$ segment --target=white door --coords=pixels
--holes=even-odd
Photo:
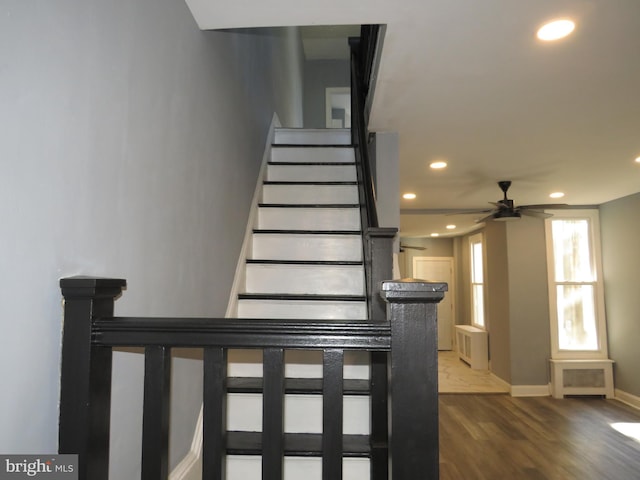
[[[453,275],[453,257],[413,257],[413,277],[417,279],[421,279],[438,282],[444,282],[448,284],[448,291],[438,306],[438,350],[452,350],[453,326],[453,308],[454,304],[453,299],[454,294]]]

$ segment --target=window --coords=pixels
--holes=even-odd
[[[477,327],[485,328],[484,292],[483,251],[482,234],[476,234],[469,238],[470,247],[471,271],[471,288],[472,324]]]
[[[596,210],[582,211],[566,211],[554,212],[554,216],[546,220],[547,247],[552,348],[552,357],[557,358],[580,358],[607,357],[606,346],[603,292],[600,277],[600,256],[598,215]]]

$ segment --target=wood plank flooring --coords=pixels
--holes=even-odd
[[[475,370],[458,358],[458,353],[454,351],[438,351],[438,389],[440,393],[510,393],[510,387],[506,382],[502,382],[487,370]]]
[[[555,399],[548,397],[516,398],[506,395],[491,395],[441,394],[439,403],[440,411],[440,480],[499,480],[503,479],[558,480],[640,480],[640,441],[623,435],[610,426],[615,422],[631,423],[640,428],[640,412],[617,401],[590,397]]]

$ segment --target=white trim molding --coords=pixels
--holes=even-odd
[[[549,384],[545,385],[511,385],[511,397],[537,397],[550,396],[550,385]]]
[[[615,388],[615,399],[632,407],[640,410],[640,397],[623,391]]]

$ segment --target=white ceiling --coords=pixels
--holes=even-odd
[[[548,198],[550,192],[560,190],[567,194],[562,201],[574,205],[599,204],[640,191],[640,165],[633,160],[640,155],[640,0],[407,0],[399,2],[376,0],[332,0],[305,2],[304,9],[294,0],[273,0],[267,5],[256,0],[186,0],[201,27],[216,28],[259,26],[385,23],[387,27],[370,122],[371,131],[399,131],[401,192],[412,191],[418,195],[415,201],[402,200],[402,236],[421,236],[436,231],[444,235],[447,230],[433,222],[457,223],[456,233],[473,225],[474,216],[436,216],[423,214],[453,209],[486,207],[503,196],[496,184],[497,180],[513,180],[509,195],[517,205],[557,202]],[[534,38],[538,25],[556,17],[570,17],[578,24],[573,35],[557,43],[544,44]],[[450,167],[436,172],[428,168],[429,161],[445,159]]]

